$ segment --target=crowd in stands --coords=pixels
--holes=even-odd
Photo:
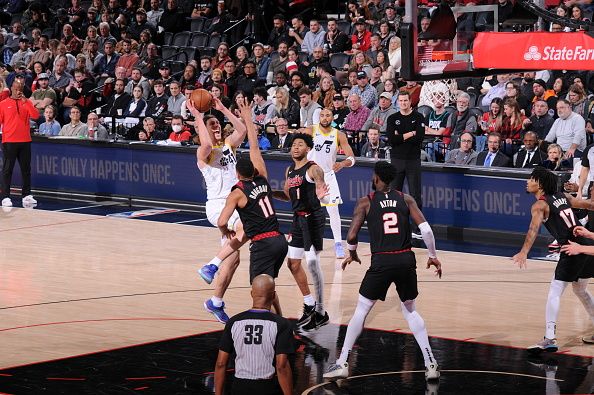
[[[398,92],[409,92],[414,107],[426,117],[425,159],[432,161],[467,165],[528,167],[543,163],[554,170],[573,166],[572,158],[581,155],[594,132],[594,73],[590,71],[541,71],[458,79],[453,87],[455,100],[437,94],[421,103],[422,82],[404,81],[399,77],[402,61],[400,30],[404,4],[382,0],[349,0],[345,18],[304,21],[299,15],[288,18],[282,14],[274,15],[272,29],[251,45],[243,45],[244,33],[253,27],[248,17],[239,29],[232,29],[235,21],[244,19],[246,11],[238,0],[204,1],[202,5],[174,0],[94,1],[82,4],[79,0],[56,0],[48,2],[5,1],[5,13],[12,22],[1,33],[0,100],[7,98],[13,81],[23,81],[25,94],[41,113],[35,128],[38,134],[107,140],[116,133],[121,139],[199,144],[186,103],[193,89],[206,89],[234,112],[238,112],[237,103],[245,98],[252,103],[253,120],[260,130],[260,149],[288,149],[293,131],[318,123],[321,108],[333,109],[335,126],[346,133],[357,154],[371,158],[389,157],[385,136],[387,118],[398,111]],[[565,0],[557,9],[557,14],[580,20],[591,17],[592,7]],[[419,1],[419,33],[425,32],[431,27],[432,5]],[[419,48],[448,49],[448,40],[424,39],[420,34]],[[498,0],[499,23],[511,16],[511,2]],[[209,111],[224,125],[227,120],[215,107]],[[556,33],[570,30],[554,23],[546,29]]]

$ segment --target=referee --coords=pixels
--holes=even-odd
[[[398,103],[400,107],[400,111],[387,117],[386,134],[388,139],[388,143],[391,147],[391,163],[396,168],[397,174],[391,186],[402,192],[405,177],[406,178],[409,190],[409,194],[414,198],[419,209],[422,209],[421,186],[421,161],[420,156],[425,133],[424,117],[412,108],[409,92],[401,91],[398,95]],[[413,236],[418,233],[418,229],[413,229]]]
[[[253,278],[251,295],[253,299],[253,308],[232,317],[226,324],[220,344],[215,369],[215,391],[216,395],[222,395],[224,391],[226,372],[230,354],[235,351],[235,376],[232,387],[231,394],[254,394],[263,395],[282,394],[287,395],[292,394],[292,374],[287,355],[294,352],[292,325],[289,321],[270,312],[271,305],[275,297],[275,286],[273,278],[265,273]]]

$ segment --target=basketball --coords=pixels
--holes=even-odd
[[[196,109],[203,113],[207,112],[211,108],[212,102],[212,95],[207,90],[203,89],[195,89],[191,94],[190,98],[193,102]]]

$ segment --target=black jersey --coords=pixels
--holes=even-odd
[[[243,208],[237,207],[237,211],[241,219],[246,235],[251,239],[256,235],[268,232],[279,231],[279,225],[274,208],[272,204],[272,190],[266,178],[259,176],[255,176],[252,181],[240,181],[232,187],[232,190],[239,189],[243,192],[247,199],[247,203]]]
[[[287,181],[289,192],[289,196],[291,200],[293,210],[310,213],[321,208],[320,202],[316,194],[316,190],[315,183],[307,181],[307,170],[316,162],[311,161],[296,170],[294,162],[289,168],[287,176]]]
[[[393,252],[405,250],[411,248],[411,233],[409,221],[409,209],[402,192],[395,190],[390,190],[387,192],[373,192],[368,195],[370,202],[370,207],[367,216],[367,224],[370,236],[371,253]]]
[[[547,229],[550,233],[558,242],[561,245],[567,244],[568,240],[574,240],[573,229],[577,224],[574,213],[564,194],[559,192],[552,195],[544,195],[539,199],[546,202],[549,207],[549,215],[544,224]]]

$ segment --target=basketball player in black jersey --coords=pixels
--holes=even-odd
[[[291,201],[294,213],[288,252],[288,265],[304,297],[304,311],[302,317],[296,322],[297,332],[309,332],[317,329],[329,322],[329,317],[323,306],[323,276],[320,264],[320,254],[323,249],[323,237],[325,222],[325,213],[320,203],[328,203],[329,188],[324,181],[324,172],[319,166],[307,159],[307,154],[313,147],[313,139],[309,134],[297,133],[294,137],[290,152],[294,163],[287,169],[284,190],[275,192],[275,197],[281,200]],[[312,298],[306,275],[301,265],[301,260],[304,256],[313,279],[317,299]]]
[[[576,241],[581,244],[590,244],[585,239],[579,236],[574,236],[574,230],[577,224],[576,219],[571,207],[571,202],[566,195],[557,191],[557,175],[544,168],[538,167],[533,170],[530,178],[527,182],[527,192],[533,194],[537,200],[531,207],[532,219],[521,251],[511,258],[521,268],[526,267],[527,256],[543,223],[552,236],[556,238],[561,246],[567,245],[571,241]],[[583,278],[588,278],[592,269],[592,264],[587,256],[582,254],[569,256],[563,249],[555,270],[554,278],[551,282],[547,299],[545,320],[546,324],[544,340],[528,348],[528,352],[535,354],[543,352],[556,352],[558,348],[556,337],[556,323],[560,306],[560,298],[567,286],[572,282],[574,291],[592,318],[594,313],[594,303],[591,296],[584,288],[584,282],[578,279]],[[580,203],[575,201],[575,205],[579,207]]]
[[[247,128],[248,139],[250,146],[250,159],[241,158],[237,161],[236,170],[239,182],[233,186],[218,220],[218,226],[221,233],[229,239],[233,238],[233,233],[228,227],[228,222],[236,209],[239,214],[246,237],[251,240],[250,251],[250,283],[256,275],[267,274],[273,278],[277,277],[280,268],[287,254],[288,244],[284,235],[279,232],[279,225],[272,201],[272,189],[267,180],[267,170],[257,142],[257,132],[252,120],[252,116],[249,104],[240,104],[241,116]],[[277,314],[282,314],[277,297],[274,306]]]
[[[442,273],[441,264],[436,255],[435,242],[432,230],[412,197],[389,187],[396,176],[396,169],[388,162],[382,161],[375,164],[373,179],[373,192],[357,201],[347,239],[347,245],[350,255],[342,264],[343,269],[353,261],[361,263],[356,251],[359,231],[366,220],[370,236],[371,264],[360,286],[358,303],[354,314],[349,323],[341,353],[335,364],[329,366],[324,378],[331,379],[347,378],[349,374],[348,357],[358,337],[363,330],[365,319],[378,299],[385,300],[388,289],[394,282],[401,301],[402,312],[422,352],[426,369],[425,375],[427,380],[437,380],[440,375],[438,364],[433,355],[424,321],[415,308],[415,300],[418,294],[415,255],[411,248],[410,218],[418,225],[427,248],[429,257],[427,267],[435,266],[437,275],[441,278]]]

